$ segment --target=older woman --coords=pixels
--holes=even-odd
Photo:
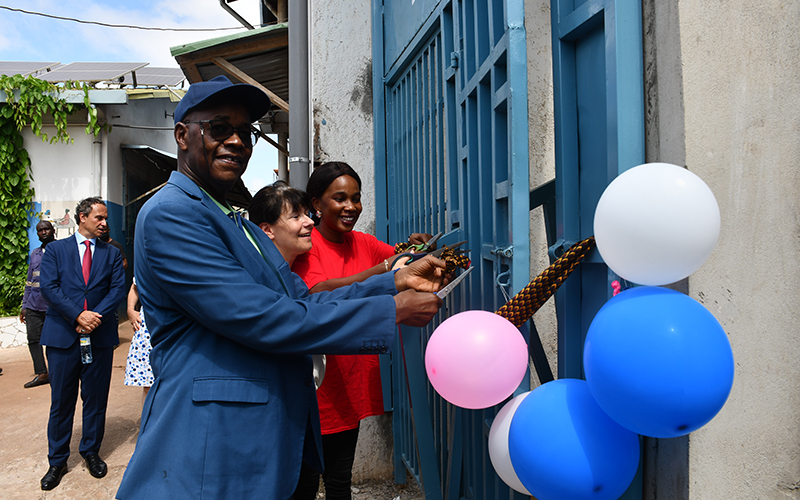
[[[249,209],[249,219],[260,227],[273,242],[290,267],[299,255],[309,251],[312,247],[311,235],[314,222],[309,216],[311,205],[310,199],[305,192],[292,188],[283,181],[278,181],[273,184],[265,187],[258,191],[251,202]]]

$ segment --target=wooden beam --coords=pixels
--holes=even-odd
[[[278,143],[269,137],[263,132],[259,130],[258,133],[260,137],[261,137],[277,149],[286,156],[289,157],[289,151]]]
[[[289,114],[289,106],[286,102],[273,92],[268,89],[234,65],[222,57],[216,57],[211,60],[214,64],[225,70],[243,82],[248,83],[259,88],[267,94],[274,105]]]
[[[193,83],[202,82],[203,79],[195,63],[193,63],[182,66],[189,79],[190,84]]]

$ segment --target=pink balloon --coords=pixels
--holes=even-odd
[[[428,343],[425,356],[426,370],[430,381],[436,391],[450,403],[468,409],[483,409],[498,404],[511,395],[523,379],[528,365],[527,346],[520,332],[511,322],[496,314],[484,311],[465,311],[448,318],[434,331]]]

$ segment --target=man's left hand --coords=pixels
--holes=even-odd
[[[408,289],[412,289],[422,292],[430,292],[434,293],[440,290],[444,279],[446,263],[442,260],[427,254],[427,256],[399,270],[395,274],[395,284],[398,291],[402,291]]]

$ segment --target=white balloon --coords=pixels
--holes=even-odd
[[[613,180],[602,194],[595,211],[594,230],[598,251],[608,266],[621,277],[638,284],[657,286],[676,282],[692,274],[708,259],[718,240],[720,228],[720,214],[717,202],[709,187],[694,173],[675,165],[664,163],[651,163],[637,166],[626,171]]]
[[[532,495],[524,486],[519,479],[513,467],[509,454],[509,446],[508,441],[510,425],[516,409],[530,392],[525,392],[515,397],[503,406],[494,419],[490,431],[488,439],[488,450],[492,464],[499,477],[510,487],[515,490],[526,495]]]

